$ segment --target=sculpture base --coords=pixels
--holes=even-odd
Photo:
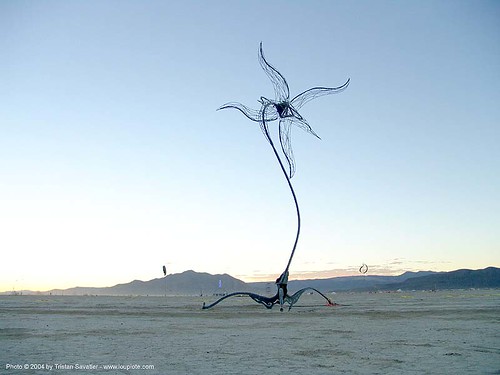
[[[280,311],[283,311],[284,304],[288,304],[288,310],[290,310],[295,303],[299,300],[303,293],[309,290],[317,293],[324,298],[327,302],[327,306],[339,306],[321,292],[314,288],[307,287],[300,290],[290,296],[287,292],[285,296],[279,294],[283,289],[279,288],[277,294],[271,297],[267,297],[259,295],[254,293],[248,292],[237,292],[229,294],[208,305],[203,303],[202,309],[209,309],[215,306],[224,300],[231,297],[238,296],[248,296],[256,302],[261,304],[270,310],[275,304],[280,304]]]

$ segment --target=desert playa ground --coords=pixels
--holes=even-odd
[[[500,374],[500,290],[460,290],[458,291],[336,294],[333,299],[344,306],[327,307],[317,295],[305,295],[292,310],[280,313],[278,308],[268,310],[247,298],[231,298],[210,310],[201,310],[202,301],[213,302],[213,297],[146,297],[0,296],[0,372],[12,374],[85,373],[126,374],[340,374]]]

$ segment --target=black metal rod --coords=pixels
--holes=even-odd
[[[297,219],[297,231],[295,240],[290,257],[287,264],[285,269],[284,274],[288,272],[289,268],[295,252],[297,245],[300,233],[301,223],[300,212],[297,198],[290,178],[285,168],[277,150],[270,136],[268,136],[269,143],[270,143],[276,157],[278,161],[282,171],[287,181],[289,187],[292,194],[296,209]],[[268,105],[265,105],[262,111],[262,122],[267,130],[265,119],[265,115],[266,109]]]

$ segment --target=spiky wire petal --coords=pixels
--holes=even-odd
[[[291,134],[292,118],[282,118],[279,123],[279,137],[282,150],[287,162],[289,168],[288,173],[289,178],[292,178],[296,170],[295,166],[295,162],[293,152],[291,145]]]
[[[308,123],[297,111],[294,107],[290,106],[293,116],[289,118],[294,124],[303,130],[319,139],[321,139],[314,131]]]
[[[311,100],[321,96],[333,94],[338,93],[342,91],[347,88],[350,82],[349,78],[344,84],[338,87],[333,88],[321,87],[315,87],[307,90],[299,94],[292,99],[290,103],[298,110],[305,104]]]
[[[259,51],[259,62],[262,68],[265,72],[271,81],[275,92],[275,99],[279,102],[288,101],[290,96],[289,92],[289,88],[287,83],[284,77],[271,65],[267,61],[264,56],[261,41]]]
[[[216,110],[219,110],[231,108],[236,109],[243,113],[246,117],[253,121],[258,122],[262,121],[261,120],[261,115],[259,110],[255,110],[248,107],[240,103],[236,102],[231,102],[223,105]]]
[[[291,134],[292,124],[300,128],[308,133],[313,135],[319,139],[321,139],[313,130],[304,118],[297,113],[292,107],[293,116],[280,119],[279,128],[279,135],[281,147],[289,168],[288,175],[290,179],[294,176],[296,170],[296,166],[293,152],[291,144]]]

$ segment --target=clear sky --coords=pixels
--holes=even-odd
[[[410,270],[443,270],[500,266],[500,3],[496,1],[129,1],[0,1],[0,290],[45,289],[78,286],[108,286],[137,279],[146,280],[162,276],[162,264],[171,274],[189,270],[230,274],[245,280],[274,279],[284,270],[295,237],[296,221],[292,197],[270,147],[259,128],[236,110],[215,111],[223,103],[235,100],[257,109],[260,96],[273,97],[272,85],[258,64],[258,45],[262,41],[266,57],[287,79],[292,96],[313,86],[338,86],[351,77],[350,87],[342,93],[313,100],[300,110],[321,140],[296,128],[291,133],[297,168],[293,181],[301,209],[302,231],[289,279],[354,274],[363,263],[369,264],[371,274],[395,274]],[[276,137],[276,122],[270,126]]]

